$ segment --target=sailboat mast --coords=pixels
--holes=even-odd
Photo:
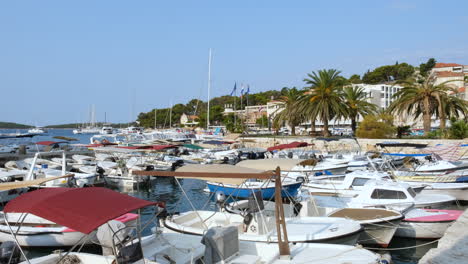
[[[209,129],[210,123],[210,99],[211,81],[211,67],[212,55],[212,51],[210,47],[209,52],[208,70],[208,94],[207,111],[207,130]]]
[[[172,109],[173,105],[172,104],[172,100],[171,103],[170,111],[169,120],[169,128],[172,128]]]

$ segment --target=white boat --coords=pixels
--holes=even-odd
[[[311,192],[322,193],[327,193],[345,195],[358,195],[363,188],[366,182],[373,180],[388,181],[393,181],[388,174],[380,172],[372,171],[353,171],[355,172],[348,173],[344,175],[332,175],[309,177],[308,181],[304,182],[303,186]]]
[[[56,247],[73,246],[86,236],[86,235],[71,228],[66,227],[32,214],[25,215],[21,213],[8,213],[6,218],[2,211],[0,214],[0,242],[11,241],[13,238],[10,232],[10,226],[16,234],[16,238],[20,246],[31,247]],[[137,214],[128,213],[114,219],[119,222],[123,223],[127,226],[135,226],[138,216]],[[4,223],[8,219],[9,226]],[[88,243],[92,243],[90,240]]]
[[[309,160],[297,159],[287,159],[273,158],[271,159],[245,160],[238,163],[235,165],[237,166],[261,170],[266,171],[275,169],[279,166],[283,173],[290,172],[299,172],[307,174],[312,174],[316,172],[320,172],[327,171],[333,174],[342,174],[346,172],[347,168],[347,163],[339,163],[329,162],[325,161],[316,163],[316,161],[309,163]]]
[[[62,159],[61,170],[53,169],[43,166],[37,170],[36,164],[38,160],[42,160],[37,157],[45,155],[55,155],[56,153],[51,154],[46,152],[37,152],[34,157],[31,161],[29,170],[25,180],[32,180],[36,179],[60,176],[68,174],[66,170],[66,157],[65,152],[62,151]],[[79,186],[77,187],[92,186],[97,178],[97,173],[73,173],[74,177],[66,179],[58,179],[46,182],[44,187],[66,187]]]
[[[454,203],[456,199],[452,196],[448,195],[433,195],[417,194],[408,184],[402,183],[383,181],[378,181],[373,180],[366,182],[358,194],[348,195],[340,195],[332,194],[329,192],[312,192],[309,194],[313,195],[319,205],[326,207],[382,207],[382,206],[400,211],[412,206],[417,208],[442,209]]]
[[[100,134],[106,135],[108,134],[112,134],[114,133],[114,129],[111,127],[103,127],[102,129],[101,127]]]
[[[383,247],[387,247],[394,235],[400,222],[404,217],[402,214],[396,211],[380,208],[332,208],[318,207],[312,198],[305,201],[297,202],[295,204],[287,203],[283,205],[286,217],[314,217],[318,216],[327,217],[339,217],[358,221],[364,229],[364,231],[359,238],[358,243],[365,245],[377,245]],[[225,210],[231,213],[241,214],[245,215],[254,201],[250,199],[231,202],[225,206]],[[261,201],[264,206],[263,213],[269,215],[274,215],[274,202],[268,201]]]
[[[44,134],[48,132],[44,129],[40,127],[34,127],[36,128],[32,128],[28,130],[28,133],[35,134]]]
[[[26,171],[14,169],[10,170],[8,169],[0,168],[0,183],[9,183],[24,179],[26,175]],[[0,191],[0,204],[3,204],[11,200],[28,191],[28,188],[15,188],[17,189],[5,190]]]
[[[252,214],[249,218],[250,222],[240,215],[221,212],[205,211],[198,211],[191,211],[166,219],[163,223],[165,227],[172,231],[186,234],[197,235],[203,235],[210,227],[219,227],[234,226],[238,229],[239,235],[239,239],[243,241],[251,241],[268,243],[277,242],[276,227],[276,217],[269,215],[265,215],[260,212]],[[354,245],[357,241],[362,230],[362,228],[358,222],[341,218],[327,217],[303,217],[299,218],[286,218],[286,225],[289,241],[293,243],[330,243],[350,245]]]
[[[468,201],[468,183],[441,183],[419,182],[405,182],[411,186],[424,186],[424,189],[422,189],[421,194],[428,195],[449,195],[455,197],[459,201]]]
[[[426,209],[412,209],[405,213],[405,219],[400,224],[395,234],[395,236],[410,238],[425,239],[437,239],[442,237],[449,226],[455,222],[463,213],[463,211],[457,210],[448,210]]]

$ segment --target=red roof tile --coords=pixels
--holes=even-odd
[[[434,67],[435,68],[451,67],[462,66],[462,65],[454,63],[436,63]]]

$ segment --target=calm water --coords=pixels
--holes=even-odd
[[[148,187],[131,191],[119,190],[132,196],[151,201],[161,201],[166,203],[166,207],[169,213],[180,212],[184,212],[192,209],[192,207],[199,210],[216,210],[216,204],[211,196],[207,193],[203,191],[205,185],[204,181],[187,179],[181,180],[178,184],[175,180],[168,178],[157,178]],[[398,238],[394,238],[391,243],[389,248],[393,248],[414,247],[409,249],[388,251],[392,256],[394,263],[403,264],[417,263],[420,258],[431,248],[436,247],[438,243],[420,246],[430,241],[424,240],[419,240]],[[77,143],[89,143],[90,135],[74,135],[71,129],[51,129],[47,135],[37,136],[27,141],[35,142],[49,140],[60,141],[52,137],[56,136],[64,136],[78,139]],[[154,208],[147,208],[142,211],[142,222],[144,223],[152,219],[154,212]],[[29,254],[36,256],[50,253],[53,249],[42,249],[29,252]],[[152,223],[144,230],[143,234],[150,234],[150,229],[157,223]],[[18,131],[27,132],[24,130],[1,130],[0,133],[14,133]],[[181,186],[188,196],[186,197],[180,187]],[[385,253],[385,251],[379,251],[379,253]],[[90,249],[89,250],[94,251],[97,249]]]

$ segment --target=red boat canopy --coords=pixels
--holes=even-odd
[[[268,151],[279,150],[287,149],[292,148],[304,147],[308,146],[308,143],[304,142],[291,142],[293,143],[286,144],[282,144],[271,147],[267,149]]]
[[[73,229],[83,233],[88,234],[102,225],[111,220],[127,213],[147,206],[154,205],[162,206],[160,203],[147,201],[119,193],[105,188],[97,187],[90,187],[88,188],[48,188],[35,191],[24,194],[10,201],[4,208],[4,213],[30,213],[56,223]]]
[[[155,150],[162,150],[172,148],[176,148],[179,146],[177,145],[146,145],[144,146],[118,146],[118,148],[131,149],[138,149]]]
[[[65,141],[58,142],[54,141],[39,141],[41,142],[36,142],[35,144],[48,146],[51,145],[63,143],[69,143]]]

